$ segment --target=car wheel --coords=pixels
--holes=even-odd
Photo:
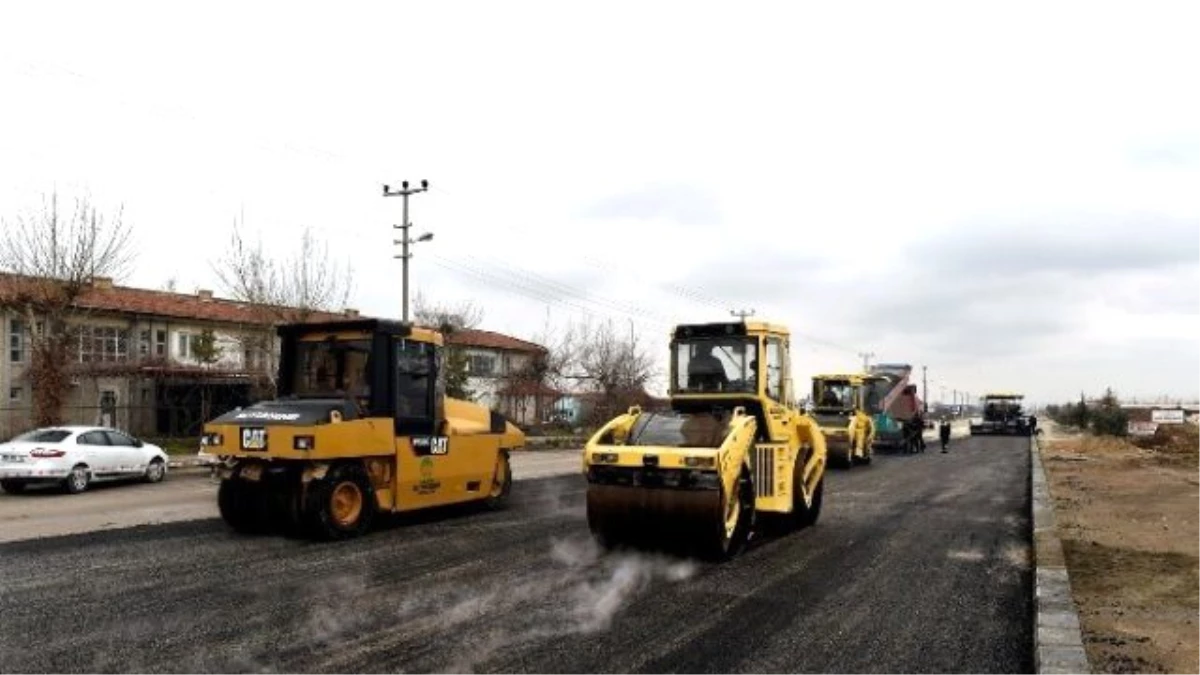
[[[149,483],[156,483],[160,482],[165,478],[167,469],[165,462],[159,458],[154,458],[149,464],[144,475],[144,480]]]
[[[86,465],[80,464],[72,468],[71,472],[63,482],[63,486],[66,492],[73,494],[78,494],[84,492],[89,485],[91,476],[89,468]]]

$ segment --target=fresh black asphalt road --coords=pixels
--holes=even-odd
[[[219,520],[202,520],[0,544],[0,672],[311,672],[489,672],[1028,672],[1032,671],[1031,586],[1027,439],[974,438],[957,441],[950,454],[878,455],[873,465],[829,473],[823,513],[816,527],[756,541],[739,558],[717,565],[642,553],[599,553],[590,542],[583,511],[584,481],[577,475],[517,482],[509,509],[497,513],[455,509],[398,521],[359,540],[331,543],[234,535]]]

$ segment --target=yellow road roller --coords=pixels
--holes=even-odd
[[[825,439],[814,420],[795,406],[790,375],[789,332],[784,326],[755,321],[677,325],[670,340],[670,411],[644,411],[636,406],[604,425],[589,440],[583,452],[583,468],[587,481],[586,509],[590,532],[604,546],[668,547],[722,560],[736,555],[759,526],[796,528],[816,523],[821,508],[826,460]]]
[[[512,487],[508,453],[525,445],[524,434],[502,416],[481,406],[444,396],[443,341],[440,333],[404,323],[371,318],[328,323],[284,325],[278,329],[281,346],[276,398],[228,412],[205,425],[201,442],[210,453],[230,457],[219,469],[218,505],[222,518],[237,532],[263,532],[273,528],[322,539],[348,538],[368,531],[376,515],[475,501],[494,509],[503,506]]]
[[[823,374],[812,377],[813,416],[820,426],[825,437],[830,464],[842,468],[849,468],[856,464],[869,464],[872,457],[872,445],[875,440],[875,430],[872,417],[866,412],[867,381],[871,378],[858,374]]]

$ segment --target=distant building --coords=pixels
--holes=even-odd
[[[298,309],[264,307],[217,297],[207,289],[188,294],[113,285],[112,279],[96,278],[80,297],[69,318],[73,334],[70,362],[71,388],[62,414],[66,423],[111,425],[141,436],[196,436],[206,420],[238,406],[248,405],[270,391],[277,372],[279,343],[273,327],[282,320],[298,320]],[[468,364],[468,388],[474,392],[476,402],[496,410],[523,426],[535,424],[539,401],[545,418],[560,394],[545,387],[535,387],[518,376],[547,354],[543,346],[487,330],[463,330],[448,335],[447,346],[464,350]],[[28,375],[32,337],[45,327],[35,316],[33,324],[10,306],[30,279],[0,273],[0,421],[0,440],[33,427],[33,381]],[[304,321],[321,322],[360,316],[355,309],[338,312],[304,312]],[[200,349],[210,336],[215,349],[203,360]]]
[[[531,380],[535,362],[547,356],[547,349],[542,345],[487,330],[467,329],[450,333],[446,341],[448,346],[462,350],[466,357],[468,374],[467,387],[472,394],[475,402],[498,411],[520,426],[533,426],[547,421],[546,416],[561,393]],[[536,419],[539,409],[544,419]]]
[[[144,436],[197,436],[205,419],[251,401],[259,388],[268,386],[275,376],[279,344],[274,335],[272,314],[261,307],[216,297],[208,289],[189,294],[117,286],[108,278],[96,278],[81,296],[68,319],[72,332],[70,367],[71,388],[63,411],[66,423],[111,425]],[[31,339],[45,328],[35,315],[32,327],[27,317],[12,309],[0,309],[0,410],[0,438],[7,438],[33,426],[33,389],[38,384],[26,376],[31,362]],[[0,307],[30,281],[11,275],[0,275]],[[307,314],[308,321],[328,321],[358,315],[353,309],[340,314],[320,312]],[[206,364],[201,358],[199,346],[211,335],[214,348]]]

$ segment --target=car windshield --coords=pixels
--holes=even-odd
[[[297,345],[296,375],[294,381],[294,391],[297,396],[310,398],[323,396],[368,398],[370,385],[369,368],[370,344],[369,340],[327,340],[319,342],[302,342]]]
[[[674,344],[675,381],[673,391],[677,393],[704,393],[756,392],[757,352],[757,339],[752,337],[734,337],[730,338],[699,338],[679,341]]]
[[[16,442],[58,443],[70,436],[72,432],[68,430],[58,429],[40,429],[27,432],[18,436],[12,440]]]
[[[829,380],[819,379],[813,381],[813,398],[815,409],[848,409],[854,407],[854,395],[853,388],[850,382],[846,380]]]

